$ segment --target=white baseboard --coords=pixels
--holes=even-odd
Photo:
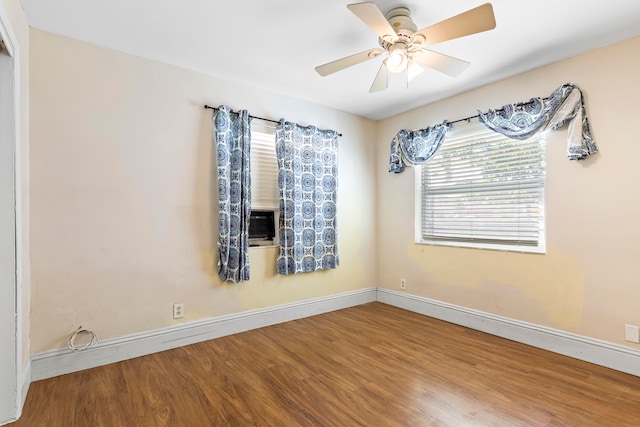
[[[67,349],[60,349],[34,354],[23,370],[22,381],[22,403],[24,403],[30,382],[104,365],[250,330],[376,301],[474,329],[550,351],[631,374],[640,377],[640,351],[614,344],[550,328],[413,295],[382,288],[368,288],[348,292],[224,316],[200,320],[160,329],[99,342],[96,346],[80,352],[72,352]]]
[[[498,336],[613,369],[640,377],[640,351],[614,344],[546,327],[491,314],[426,298],[382,288],[377,288],[377,300],[383,303]]]
[[[189,322],[165,328],[98,342],[95,346],[80,352],[73,352],[68,349],[57,349],[31,355],[31,380],[35,381],[129,359],[241,332],[359,305],[376,301],[376,288],[366,288],[312,299],[229,315]]]

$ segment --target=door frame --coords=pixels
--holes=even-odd
[[[0,346],[4,349],[0,354],[0,424],[8,423],[18,418],[21,412],[23,396],[22,341],[22,298],[21,231],[20,142],[20,76],[18,43],[7,12],[0,3],[0,36],[5,48],[0,54]]]

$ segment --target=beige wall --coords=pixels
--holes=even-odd
[[[624,341],[624,323],[640,325],[640,245],[640,194],[635,187],[640,181],[637,129],[640,93],[637,77],[640,73],[640,38],[635,38],[498,82],[379,122],[378,129],[378,256],[380,287],[398,289],[401,276],[407,279],[407,292],[429,298],[637,348],[639,346]],[[578,162],[566,160],[566,129],[549,134],[547,153],[547,254],[540,255],[420,245],[413,244],[414,220],[414,170],[410,168],[400,175],[386,174],[391,139],[398,130],[420,128],[446,119],[453,120],[475,114],[476,109],[485,110],[536,96],[546,96],[564,82],[572,82],[584,91],[593,132],[601,152],[586,161]]]
[[[639,37],[508,79],[376,123],[348,114],[39,31],[31,29],[31,183],[32,353],[62,347],[70,333],[81,324],[105,339],[175,324],[171,317],[171,303],[185,302],[186,321],[265,307],[370,286],[398,289],[400,276],[407,279],[407,291],[417,295],[630,346],[623,339],[624,323],[640,324],[639,250],[636,243],[640,236],[640,201],[633,188],[640,175],[635,163],[634,125],[640,88],[634,81],[640,70]],[[400,128],[418,128],[535,96],[545,96],[566,81],[583,88],[593,130],[601,152],[584,162],[566,160],[566,130],[549,134],[547,153],[547,254],[540,255],[419,245],[413,244],[413,168],[399,175],[386,174],[390,139]],[[211,112],[201,109],[204,103],[249,109],[255,115],[293,120],[341,131],[339,217],[341,267],[333,271],[287,277],[275,275],[275,249],[251,249],[252,280],[242,285],[221,284],[215,273],[215,202],[212,189]]]
[[[102,340],[179,323],[170,317],[173,302],[185,303],[185,321],[233,313],[377,285],[375,258],[375,218],[368,215],[375,207],[375,123],[353,115],[223,81],[201,74],[31,29],[31,179],[32,353],[65,346],[67,337],[80,325],[93,330]],[[217,221],[212,150],[212,112],[202,108],[205,103],[247,109],[254,115],[295,121],[340,131],[338,216],[340,267],[335,270],[286,277],[275,275],[275,249],[251,248],[251,281],[238,285],[220,283],[215,270],[215,225]]]

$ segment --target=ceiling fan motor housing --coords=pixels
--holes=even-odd
[[[418,40],[414,40],[413,36],[417,29],[416,25],[411,18],[411,13],[409,9],[405,7],[399,7],[390,10],[385,15],[385,17],[398,36],[394,38],[380,38],[379,41],[381,47],[391,54],[394,48],[401,46],[407,59],[411,60],[421,55],[420,46],[425,38],[419,37]]]
[[[399,7],[390,10],[385,15],[385,17],[396,33],[396,37],[392,38],[379,38],[379,43],[382,48],[388,51],[390,47],[397,43],[402,43],[409,50],[415,50],[411,48],[416,42],[412,37],[418,28],[411,18],[411,13],[409,9],[405,7]],[[422,40],[418,40],[417,44],[420,44]]]
[[[385,16],[388,21],[399,37],[404,37],[408,38],[417,30],[417,26],[412,20],[410,16],[410,9],[403,7],[399,7],[390,10]]]

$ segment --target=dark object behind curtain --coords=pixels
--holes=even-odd
[[[400,130],[394,137],[391,143],[389,168],[389,172],[400,173],[404,170],[405,165],[414,166],[424,162],[434,155],[449,131],[450,127],[446,120],[440,124],[417,130]]]
[[[567,153],[570,160],[581,160],[598,151],[592,136],[582,93],[574,84],[566,83],[555,90],[548,99],[534,98],[527,103],[513,104],[508,104],[497,110],[490,110],[486,113],[479,112],[479,121],[492,130],[514,139],[526,139],[541,131],[549,129],[557,130],[569,120]]]
[[[214,114],[217,161],[218,191],[219,199],[219,228],[217,265],[219,277],[224,281],[239,282],[249,280],[250,272],[248,261],[249,244],[248,240],[251,208],[250,151],[250,119],[248,111],[244,110],[234,113],[228,106],[220,106]]]
[[[297,124],[282,120],[276,129],[276,152],[278,164],[278,181],[280,193],[280,244],[277,266],[278,274],[292,274],[336,268],[339,263],[337,248],[337,216],[336,212],[338,168],[338,133],[331,130],[320,130],[313,126],[303,127]]]

